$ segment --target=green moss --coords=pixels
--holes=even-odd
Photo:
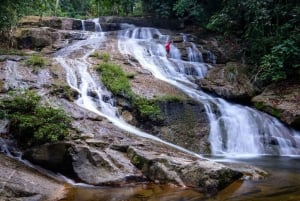
[[[49,92],[53,95],[57,96],[61,98],[64,98],[70,101],[74,101],[74,100],[78,94],[78,92],[72,89],[70,86],[66,85],[52,85],[51,88],[51,92]]]
[[[138,97],[134,99],[133,103],[135,107],[137,109],[138,115],[142,118],[140,119],[155,121],[161,121],[163,117],[157,101],[155,100],[151,100],[144,98]]]
[[[256,102],[254,105],[256,109],[261,110],[265,110],[266,106],[265,107],[264,103],[260,102]]]
[[[0,80],[0,94],[4,89],[5,84],[3,80]]]
[[[43,67],[46,63],[45,59],[42,57],[35,55],[33,55],[27,59],[26,62],[27,65],[37,67]]]
[[[186,98],[182,96],[170,95],[165,95],[163,96],[157,97],[156,100],[158,100],[160,102],[182,102],[188,99],[186,99]]]
[[[5,48],[0,48],[0,55],[16,55],[23,56],[26,54],[22,51],[17,49]]]
[[[101,74],[102,81],[105,86],[114,94],[120,96],[131,98],[134,96],[129,83],[128,78],[127,78],[125,73],[122,71],[121,67],[115,64],[109,63],[102,63],[98,65],[98,69],[97,69]]]
[[[265,105],[261,102],[256,102],[254,106],[259,110],[264,111],[278,118],[282,117],[281,116],[281,114],[280,110],[276,109],[277,108],[272,108]]]
[[[276,116],[274,117],[280,118],[281,117],[281,113],[278,109],[274,108],[272,108],[271,113],[271,115]]]
[[[62,110],[49,107],[40,106],[39,102],[40,102],[41,97],[32,91],[16,91],[18,92],[13,92],[7,97],[1,100],[0,101],[0,118],[7,118],[10,122],[9,131],[16,139],[18,143],[26,147],[30,146],[43,144],[49,142],[55,142],[59,140],[63,140],[69,132],[70,124],[71,120]]]
[[[94,53],[89,56],[93,57],[103,60],[103,62],[108,62],[110,59],[110,55],[106,52],[101,52],[95,51]]]
[[[238,72],[236,67],[232,65],[230,65],[226,67],[226,79],[230,82],[235,82],[237,78],[238,74]]]
[[[129,100],[130,104],[134,106],[134,112],[136,116],[138,116],[139,120],[144,121],[150,120],[153,121],[158,121],[162,120],[162,116],[161,111],[159,107],[159,102],[168,100],[172,99],[173,100],[178,99],[174,97],[165,97],[160,100],[154,99],[150,100],[145,98],[140,97],[133,93],[130,86],[128,77],[126,75],[123,71],[120,66],[110,63],[100,63],[97,69],[101,74],[101,79],[104,84],[113,94],[117,96],[124,97]]]

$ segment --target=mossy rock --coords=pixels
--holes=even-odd
[[[78,97],[79,93],[80,92],[78,92],[70,87],[71,86],[65,85],[52,85],[50,94],[54,95],[61,98],[64,98],[70,101],[73,101]]]

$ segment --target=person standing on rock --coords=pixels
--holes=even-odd
[[[170,46],[172,42],[171,40],[168,40],[165,46],[166,52],[167,52],[166,57],[169,58],[170,56]]]

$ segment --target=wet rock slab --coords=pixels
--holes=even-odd
[[[299,130],[300,130],[300,107],[299,103],[300,99],[300,82],[287,82],[285,83],[281,83],[273,84],[267,87],[263,92],[263,93],[253,98],[252,101],[258,109],[262,110],[278,118],[282,121],[291,126]]]
[[[114,142],[111,144],[89,139],[89,145],[70,142],[65,142],[42,146],[29,150],[24,154],[25,158],[37,164],[50,168],[54,171],[58,171],[71,176],[73,175],[75,180],[79,180],[87,184],[98,185],[123,186],[129,184],[142,182],[171,183],[180,186],[187,186],[196,188],[200,188],[203,192],[211,193],[215,193],[224,188],[228,185],[242,176],[242,173],[233,170],[223,165],[204,159],[198,158],[161,144],[149,141],[144,139],[139,142],[126,143]],[[97,146],[100,142],[101,146]]]
[[[43,175],[36,170],[12,158],[7,157],[2,153],[0,153],[0,201],[43,201],[50,200],[52,201],[60,199],[64,197],[65,189],[64,184],[48,176]]]

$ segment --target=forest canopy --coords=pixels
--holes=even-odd
[[[246,0],[242,1],[238,0],[132,0],[13,0],[1,0],[0,9],[0,33],[2,38],[9,37],[14,27],[16,27],[20,18],[25,15],[54,16],[64,16],[78,18],[90,18],[98,16],[110,15],[127,16],[150,16],[158,18],[175,19],[181,20],[187,24],[192,24],[203,27],[224,38],[229,37],[234,37],[240,39],[246,47],[243,49],[243,53],[248,63],[254,64],[257,77],[264,82],[271,81],[278,81],[293,78],[297,78],[300,74],[300,32],[299,28],[300,20],[300,4],[299,0]]]

